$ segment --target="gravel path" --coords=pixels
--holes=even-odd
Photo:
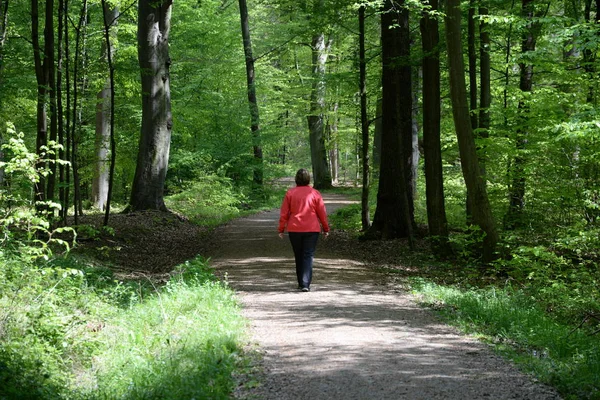
[[[560,399],[555,391],[518,372],[516,368],[491,352],[486,346],[437,321],[428,311],[418,307],[409,293],[390,290],[383,285],[381,276],[355,261],[335,256],[322,241],[316,252],[312,290],[309,294],[297,291],[290,240],[280,240],[275,229],[279,212],[274,210],[247,218],[239,219],[215,231],[215,242],[220,243],[211,253],[213,264],[238,293],[244,308],[244,314],[250,320],[253,338],[262,352],[263,383],[259,387],[238,393],[240,397],[277,400],[294,399],[395,399]],[[347,202],[341,196],[324,195],[327,208],[330,213]]]

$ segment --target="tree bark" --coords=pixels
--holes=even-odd
[[[445,208],[445,202],[441,148],[441,102],[440,75],[439,24],[435,13],[439,11],[438,0],[429,0],[424,3],[429,5],[430,9],[423,12],[420,26],[424,56],[423,61],[423,131],[424,161],[426,185],[426,201],[429,232],[433,251],[444,257],[450,254],[450,247],[448,241],[448,229]]]
[[[115,25],[119,13],[117,8],[109,9],[106,0],[101,1],[103,12],[104,32],[106,47],[106,55],[109,71],[109,79],[108,83],[109,91],[109,128],[110,156],[106,197],[105,207],[104,226],[108,225],[111,207],[112,194],[114,183],[114,172],[116,161],[116,146],[114,130],[115,126],[115,78],[114,80],[115,69],[113,59],[114,52],[111,40],[111,26]]]
[[[78,109],[78,100],[79,86],[78,88],[79,78],[78,73],[81,54],[80,45],[83,29],[86,23],[88,12],[88,7],[87,0],[84,0],[81,9],[76,33],[74,62],[73,69],[73,98],[71,136],[70,134],[71,144],[71,151],[70,158],[73,175],[73,182],[74,194],[73,198],[74,212],[74,224],[78,225],[78,216],[81,215],[81,199],[78,160],[78,139],[77,130],[79,110]]]
[[[35,166],[38,171],[38,182],[34,184],[34,198],[37,203],[42,202],[46,200],[46,180],[43,172],[46,168],[46,164],[42,159],[43,147],[47,145],[47,131],[48,127],[46,102],[48,83],[49,77],[46,70],[47,66],[45,51],[41,49],[39,38],[39,7],[38,0],[32,0],[31,5],[32,29],[32,40],[37,89],[36,124],[37,124],[36,147],[36,154],[41,157]],[[35,205],[38,209],[40,205]]]
[[[455,129],[456,129],[462,170],[473,211],[473,221],[484,232],[482,256],[485,263],[494,259],[498,236],[484,181],[481,175],[477,156],[476,147],[470,120],[464,72],[464,65],[460,29],[460,0],[447,0],[446,7],[446,41],[448,49],[448,60],[451,98]]]
[[[411,69],[408,60],[410,40],[409,36],[408,11],[403,7],[405,3],[392,0],[386,0],[381,16],[382,72],[382,140],[380,174],[377,201],[377,206],[371,227],[367,233],[367,237],[380,237],[384,239],[407,237],[412,247],[414,220],[411,211],[411,193],[409,182],[412,135],[412,122]]]
[[[358,10],[359,14],[359,82],[360,104],[361,140],[362,176],[361,211],[362,230],[367,231],[370,227],[369,198],[370,181],[369,178],[370,173],[369,156],[369,124],[367,112],[366,72],[365,39],[365,5],[361,5]]]
[[[477,66],[476,43],[476,27],[475,20],[476,0],[469,0],[469,6],[467,28],[468,43],[469,79],[470,114],[471,125],[474,132],[478,127],[477,113],[478,103],[477,99],[478,95],[477,86]]]
[[[312,73],[313,81],[312,85],[309,115],[307,117],[309,132],[309,137],[313,175],[313,184],[316,189],[324,189],[332,187],[332,180],[327,159],[327,152],[325,144],[324,125],[325,93],[325,70],[331,44],[331,40],[326,40],[324,33],[320,33],[313,36],[311,45],[312,53]]]
[[[8,18],[8,14],[9,0],[2,0],[0,3],[0,82],[1,84],[4,68],[4,47],[6,42],[8,29],[7,30]]]
[[[164,201],[164,186],[168,164],[172,123],[169,77],[169,70],[171,62],[168,49],[168,44],[172,4],[172,0],[162,0],[158,1],[140,0],[138,18],[138,58],[141,72],[142,90],[142,121],[136,170],[133,183],[129,211],[144,210],[167,210]]]
[[[92,183],[92,200],[94,205],[101,211],[105,211],[108,197],[110,168],[111,124],[112,108],[111,97],[112,85],[110,77],[108,77],[105,82],[104,86],[97,94],[95,135],[95,165]],[[111,26],[115,26],[119,12],[117,7],[104,4],[103,9],[103,17],[105,24],[109,24],[109,35],[106,39],[106,31],[102,49],[103,57],[108,64],[112,64],[112,58],[114,55],[114,48],[109,43],[111,35],[115,36],[114,29],[110,29]],[[111,72],[111,65],[109,65],[109,75]],[[104,30],[108,28],[105,25]]]
[[[2,80],[4,68],[4,47],[6,42],[7,34],[8,14],[8,10],[9,0],[2,0],[0,3],[0,85],[2,84]],[[0,134],[0,162],[4,162],[4,152],[2,148],[4,142]],[[0,167],[0,186],[4,185],[4,180],[5,172],[3,167]],[[1,105],[1,98],[0,103]]]
[[[481,19],[479,27],[480,39],[480,96],[478,137],[484,139],[489,138],[490,120],[490,115],[489,111],[491,104],[491,72],[490,49],[490,36],[488,30],[488,25],[485,19],[489,13],[487,7],[480,6],[479,13]],[[487,151],[484,144],[480,148],[478,153],[481,172],[485,178],[486,174]]]
[[[519,62],[520,76],[520,82],[519,87],[522,94],[518,104],[518,116],[519,122],[515,139],[516,154],[512,161],[509,172],[511,183],[509,189],[509,207],[505,217],[505,227],[508,229],[513,229],[522,223],[522,216],[525,205],[526,181],[525,171],[526,157],[526,148],[528,140],[529,108],[529,98],[533,85],[533,64],[523,61]],[[532,20],[534,16],[534,0],[522,0],[522,17],[528,21],[522,36],[521,49],[523,56],[527,53],[535,51],[536,37],[534,32],[535,28]]]
[[[256,95],[256,89],[254,81],[255,74],[254,61],[250,33],[248,12],[246,0],[239,0],[239,4],[241,21],[241,26],[245,58],[249,105],[250,109],[254,161],[253,172],[253,182],[258,187],[262,187],[263,183],[263,157],[259,124],[259,110]]]

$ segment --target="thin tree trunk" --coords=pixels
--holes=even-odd
[[[369,193],[370,185],[369,176],[370,172],[369,159],[369,124],[367,112],[366,72],[365,39],[365,5],[359,7],[359,80],[360,106],[361,133],[362,179],[361,210],[362,231],[367,231],[370,226],[369,201]]]
[[[373,177],[375,180],[378,176],[381,161],[382,133],[382,110],[383,106],[382,99],[378,98],[376,106],[376,117],[374,123],[373,153],[372,160],[372,165]]]
[[[509,188],[509,207],[505,217],[505,227],[508,229],[513,229],[522,223],[522,216],[525,204],[526,183],[525,170],[525,166],[526,160],[525,153],[528,140],[529,108],[530,110],[528,97],[532,90],[533,84],[533,65],[527,62],[523,61],[519,63],[520,75],[520,82],[519,87],[522,93],[518,106],[518,111],[519,125],[516,131],[515,144],[516,150],[516,154],[511,163],[510,174],[511,184]],[[522,41],[521,50],[523,54],[534,51],[536,42],[536,37],[532,20],[534,16],[534,0],[522,0],[522,15],[528,22],[522,37]]]
[[[114,76],[115,70],[113,60],[113,48],[111,42],[111,27],[116,21],[118,14],[118,9],[109,10],[106,0],[102,0],[105,39],[106,43],[106,51],[109,70],[110,107],[109,113],[110,117],[109,123],[110,127],[109,137],[110,137],[110,150],[111,155],[109,169],[108,183],[106,199],[106,206],[104,220],[104,226],[108,225],[110,213],[113,185],[114,187],[114,172],[116,160],[116,145],[114,132],[115,112],[115,81]]]
[[[73,176],[74,198],[73,196],[74,214],[74,224],[78,225],[78,216],[81,214],[79,209],[81,201],[79,175],[77,159],[78,157],[77,142],[78,142],[76,133],[78,124],[77,123],[78,107],[77,109],[78,93],[78,79],[79,81],[78,71],[80,56],[80,46],[82,31],[87,15],[87,0],[84,0],[82,6],[76,33],[75,54],[73,68],[73,93],[72,116],[71,145],[71,150],[70,159],[72,168]]]
[[[338,102],[335,102],[332,107],[332,116],[328,119],[327,130],[327,140],[330,145],[329,152],[329,162],[330,172],[332,180],[332,184],[337,184],[339,177],[338,136],[338,120],[337,113],[339,105]],[[333,120],[333,123],[329,123],[330,120]]]
[[[31,5],[32,27],[32,41],[34,56],[34,61],[37,84],[37,104],[36,108],[37,122],[36,149],[36,154],[41,155],[45,146],[47,145],[47,117],[46,100],[48,83],[48,79],[44,65],[45,53],[40,46],[39,37],[39,7],[38,0],[32,0]],[[36,208],[40,210],[40,203],[46,201],[46,180],[43,172],[46,167],[46,163],[40,158],[36,165],[38,172],[38,182],[34,184],[34,196],[36,203]]]
[[[111,103],[113,85],[109,76],[103,87],[97,94],[96,113],[95,163],[94,174],[92,181],[92,200],[94,205],[101,211],[105,211],[107,205],[110,176],[110,162],[109,158],[111,142],[111,133],[112,129],[111,122],[111,111],[113,107]],[[103,7],[103,20],[108,23],[109,35],[115,35],[112,31],[111,26],[115,26],[119,12],[117,7],[105,4]],[[103,58],[107,61],[110,75],[111,71],[112,58],[114,55],[114,49],[111,45],[110,38],[103,41],[102,52]],[[104,29],[106,32],[106,25]]]
[[[477,83],[477,65],[476,42],[476,26],[475,21],[476,15],[475,13],[477,0],[469,0],[469,6],[467,26],[469,71],[469,85],[470,107],[470,111],[471,125],[474,133],[478,127],[477,114],[478,103],[477,98],[478,98]]]
[[[141,71],[142,91],[142,122],[137,163],[129,209],[130,211],[145,210],[167,210],[164,201],[164,186],[168,164],[172,124],[169,71],[171,63],[168,50],[168,44],[172,6],[172,0],[162,0],[158,1],[140,0],[138,18],[138,57]]]
[[[371,227],[367,233],[367,237],[388,239],[402,237],[408,237],[411,248],[413,244],[413,221],[410,204],[410,188],[408,182],[409,164],[411,153],[412,130],[411,121],[412,109],[411,86],[411,70],[408,61],[409,32],[408,21],[408,12],[404,7],[404,2],[386,0],[381,16],[382,72],[382,140],[380,174],[377,201],[377,206]]]
[[[324,131],[325,90],[325,68],[331,44],[331,40],[326,40],[324,33],[320,33],[313,36],[311,47],[312,51],[312,73],[313,81],[312,85],[309,115],[307,117],[309,132],[309,137],[313,174],[313,184],[316,189],[324,189],[332,187],[332,180],[328,165]]]
[[[43,62],[49,91],[50,117],[50,126],[49,141],[54,144],[57,144],[58,134],[57,104],[56,87],[55,43],[54,20],[54,0],[46,0],[45,22],[44,33],[45,61]],[[53,201],[55,193],[57,169],[56,159],[58,158],[56,154],[51,153],[47,155],[49,161],[49,173],[47,179],[47,189],[46,200]]]
[[[64,24],[64,14],[65,0],[59,0],[58,5],[58,23],[57,40],[58,44],[57,53],[57,66],[56,89],[57,104],[58,134],[58,144],[61,145],[57,155],[57,159],[61,161],[64,160],[64,118],[63,95],[63,46]],[[61,162],[58,166],[59,192],[59,201],[61,205],[61,209],[59,211],[59,216],[62,220],[63,214],[63,209],[65,205],[64,174],[65,167]]]
[[[448,241],[448,230],[445,205],[441,148],[441,100],[440,75],[439,24],[435,13],[439,11],[438,0],[429,0],[430,12],[424,10],[420,24],[424,56],[423,61],[423,131],[424,161],[426,185],[426,201],[429,232],[433,251],[444,257],[450,254],[450,247]]]
[[[65,71],[66,93],[66,104],[65,113],[66,117],[65,134],[65,142],[64,161],[70,162],[71,158],[71,133],[70,129],[71,117],[70,109],[71,103],[71,91],[70,80],[69,49],[70,43],[69,39],[68,12],[68,1],[64,1],[64,25],[65,47]],[[67,219],[70,200],[71,167],[70,165],[65,167],[65,183],[62,215],[63,225],[67,225]]]
[[[491,104],[491,72],[490,49],[490,37],[486,20],[488,13],[488,8],[480,5],[479,12],[481,19],[479,27],[480,37],[480,101],[478,137],[485,140],[489,138],[490,120],[490,115],[489,111]],[[482,176],[486,176],[487,151],[484,144],[479,150],[479,160]]]
[[[8,18],[8,14],[9,0],[2,0],[0,3],[0,84],[1,84],[4,68],[4,47],[6,43],[8,28],[7,30]]]
[[[6,42],[7,34],[8,14],[8,10],[9,0],[3,0],[0,4],[0,85],[2,84],[2,80],[4,68],[4,47]],[[4,161],[4,152],[2,148],[4,142],[0,134],[0,163]],[[3,167],[0,167],[0,186],[4,185],[4,177],[5,175]],[[0,103],[1,105],[1,98]]]
[[[256,89],[254,81],[255,74],[254,61],[250,33],[248,12],[246,0],[239,0],[239,4],[241,20],[241,26],[245,58],[249,105],[250,109],[251,123],[251,128],[253,143],[254,164],[253,173],[253,181],[256,186],[260,188],[263,184],[263,157],[259,124],[259,110],[256,95]]]
[[[447,0],[446,7],[446,41],[448,49],[448,61],[450,84],[450,91],[455,129],[456,129],[462,168],[467,190],[472,203],[473,220],[481,229],[485,235],[483,239],[483,260],[487,262],[494,259],[498,236],[484,181],[480,174],[475,142],[471,125],[464,73],[464,65],[460,29],[460,0]]]

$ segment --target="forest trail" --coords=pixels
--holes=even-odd
[[[212,263],[238,293],[251,326],[252,340],[258,345],[263,357],[264,383],[258,388],[241,390],[236,395],[241,398],[284,400],[289,399],[372,399],[560,399],[554,390],[537,383],[494,354],[484,345],[439,322],[427,311],[418,306],[410,294],[400,290],[391,290],[382,284],[383,276],[352,259],[341,259],[320,239],[315,258],[312,291],[307,293],[297,291],[292,251],[288,239],[281,240],[277,235],[278,210],[273,210],[233,221],[215,231],[214,241],[219,245],[211,250]],[[329,213],[348,203],[341,195],[323,195]]]

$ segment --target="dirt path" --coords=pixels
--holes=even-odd
[[[244,307],[244,314],[251,322],[253,339],[263,352],[264,381],[262,385],[239,396],[260,399],[345,399],[560,399],[558,395],[548,387],[535,383],[474,339],[459,335],[454,329],[440,323],[425,310],[416,305],[408,293],[387,290],[381,283],[381,277],[358,262],[336,257],[322,241],[316,253],[312,291],[308,293],[297,292],[291,247],[288,240],[279,239],[276,232],[277,210],[234,221],[217,230],[215,238],[220,244],[211,254],[213,263],[220,274],[226,274],[231,285],[238,292]],[[324,199],[329,213],[346,203],[341,196],[326,195]]]

